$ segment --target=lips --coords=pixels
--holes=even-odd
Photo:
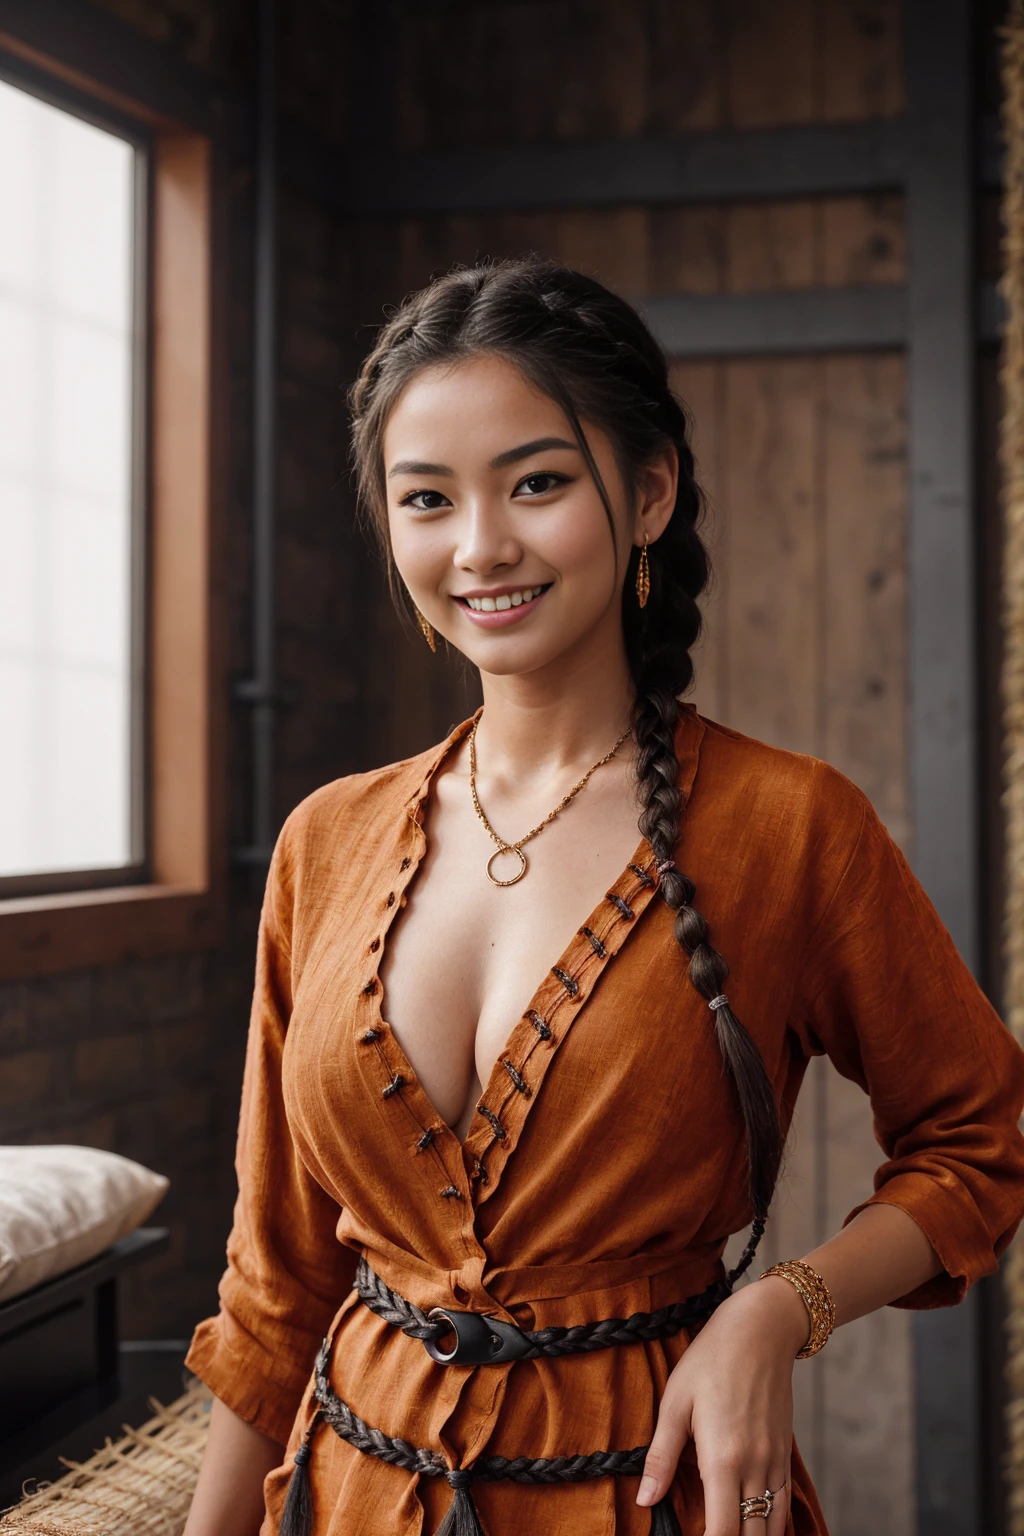
[[[506,590],[495,594],[484,594],[460,597],[454,599],[464,613],[477,627],[490,628],[499,628],[518,621],[534,610],[550,586],[551,583]]]

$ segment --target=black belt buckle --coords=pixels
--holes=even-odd
[[[439,1349],[436,1341],[429,1339],[423,1341],[430,1358],[442,1364],[471,1365],[499,1364],[523,1358],[532,1350],[531,1342],[517,1326],[480,1313],[434,1308],[428,1315],[433,1320],[446,1320],[456,1336],[456,1347],[447,1353]]]

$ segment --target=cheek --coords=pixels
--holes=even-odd
[[[542,526],[534,543],[537,552],[559,571],[564,582],[570,583],[577,579],[591,581],[599,574],[610,577],[615,568],[615,546],[612,532],[603,506],[598,498],[587,495],[569,500],[550,523]]]
[[[429,586],[449,565],[451,558],[450,541],[439,524],[418,527],[396,518],[390,525],[392,554],[400,575],[410,588]]]

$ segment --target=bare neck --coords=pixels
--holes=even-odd
[[[489,777],[511,780],[524,788],[572,769],[585,768],[605,754],[629,723],[633,686],[620,634],[558,658],[550,667],[526,675],[481,674],[485,708],[477,733],[478,752]]]

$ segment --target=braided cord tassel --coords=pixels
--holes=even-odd
[[[317,1412],[301,1443],[295,1452],[293,1468],[279,1529],[279,1536],[311,1536],[313,1521],[312,1499],[307,1468],[311,1454],[311,1441],[322,1416]]]
[[[470,1492],[472,1473],[464,1468],[447,1472],[446,1477],[453,1491],[452,1502],[435,1536],[485,1536]]]

